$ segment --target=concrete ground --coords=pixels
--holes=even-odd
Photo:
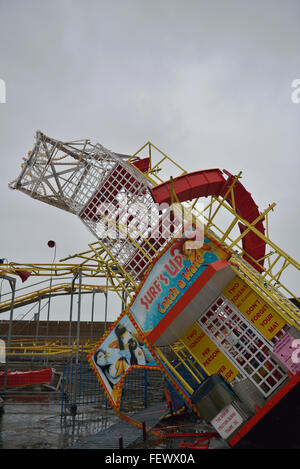
[[[90,406],[81,409],[75,418],[70,415],[61,418],[61,412],[60,395],[55,393],[43,392],[38,389],[33,389],[30,391],[8,394],[3,403],[3,411],[0,415],[0,449],[62,449],[67,448],[77,443],[83,437],[105,429],[114,424],[118,419],[117,415],[110,409],[101,408],[100,406]]]
[[[65,449],[75,447],[84,447],[89,436],[94,435],[119,423],[119,417],[111,408],[99,405],[79,406],[76,416],[68,415],[61,417],[61,408],[60,393],[46,391],[37,386],[30,389],[25,389],[8,393],[3,401],[3,411],[0,415],[0,449]],[[147,440],[143,441],[142,437],[127,449],[177,449],[180,440],[162,440],[148,433]],[[176,417],[160,423],[162,426],[183,425],[182,431],[207,431],[207,428],[193,428],[195,423],[191,422],[191,428],[182,416],[176,422]],[[224,442],[216,441],[212,442],[215,448],[225,448]],[[139,410],[133,409],[134,413]]]

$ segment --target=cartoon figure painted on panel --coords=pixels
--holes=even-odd
[[[119,322],[113,330],[107,337],[91,358],[104,385],[115,403],[121,391],[119,384],[122,377],[127,370],[133,365],[150,366],[156,366],[154,359],[130,320],[126,314]]]

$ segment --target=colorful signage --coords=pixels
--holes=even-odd
[[[223,291],[224,296],[252,323],[254,327],[260,331],[266,338],[270,340],[283,328],[286,323],[280,315],[253,290],[243,280],[236,276]]]
[[[293,375],[296,375],[300,370],[300,340],[293,337],[287,332],[274,346],[273,351],[274,355],[286,366]]]
[[[129,310],[141,329],[145,332],[151,331],[158,325],[161,320],[189,288],[194,281],[201,275],[208,265],[220,259],[226,258],[228,254],[219,246],[207,237],[204,237],[204,241],[201,248],[185,252],[185,244],[190,243],[184,235],[182,238],[175,239],[169,248],[158,258],[144,282]]]
[[[232,381],[239,372],[226,356],[221,352],[213,341],[209,338],[198,324],[194,323],[179,340],[181,341],[189,351],[194,358],[199,362],[206,372],[210,375],[217,373],[220,373],[228,382]]]
[[[128,315],[125,314],[120,320],[115,323],[113,329],[103,339],[97,349],[93,351],[89,358],[102,386],[114,405],[118,407],[120,401],[122,390],[123,380],[126,374],[130,372],[133,366],[152,367],[157,365],[149,350],[145,345],[143,339],[132,322]]]

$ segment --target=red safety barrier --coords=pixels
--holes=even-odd
[[[172,439],[191,438],[195,438],[201,436],[201,439],[197,438],[197,442],[201,440],[202,441],[210,439],[210,438],[219,436],[218,433],[214,432],[190,432],[186,433],[167,433],[165,434],[165,438]]]
[[[201,439],[201,440],[194,442],[182,442],[178,445],[178,449],[209,449],[209,441],[205,439]]]
[[[14,371],[8,370],[7,375],[7,386],[9,387],[30,385],[48,383],[52,380],[52,371],[51,367],[46,369],[38,370],[31,371],[33,370],[27,371]],[[4,372],[0,372],[0,386],[2,387],[4,384]]]
[[[209,443],[211,438],[218,437],[218,433],[214,432],[203,432],[201,438],[199,438],[192,442],[181,442],[178,446],[179,449],[209,449]],[[189,436],[189,434],[186,435]],[[193,434],[190,435],[193,436]]]

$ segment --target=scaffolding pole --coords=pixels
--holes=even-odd
[[[10,351],[12,332],[13,317],[14,309],[15,290],[16,288],[16,279],[12,277],[5,275],[0,275],[0,278],[2,278],[8,281],[10,285],[12,294],[11,299],[10,315],[9,320],[9,326],[7,344],[7,350]],[[4,375],[3,392],[5,395],[7,386],[8,362],[9,360],[8,357],[8,353],[5,358]]]

